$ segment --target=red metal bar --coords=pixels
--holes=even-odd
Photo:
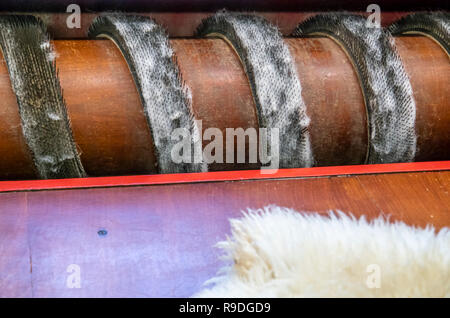
[[[285,178],[300,178],[345,175],[377,174],[384,173],[412,172],[425,171],[437,171],[450,170],[450,161],[436,161],[434,162],[422,162],[406,163],[384,164],[338,166],[322,167],[287,169],[280,169],[271,174],[263,174],[261,170],[225,171],[201,173],[169,174],[104,177],[69,179],[36,180],[18,181],[4,181],[0,182],[0,192],[45,190],[56,189],[91,188],[129,186],[171,184],[205,182],[248,180],[276,179]]]

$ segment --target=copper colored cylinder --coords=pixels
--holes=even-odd
[[[235,54],[233,50],[225,41],[214,39],[204,39],[184,40],[180,39],[170,41],[175,52],[183,79],[191,90],[193,110],[197,120],[201,120],[203,133],[208,128],[219,128],[222,132],[224,149],[223,153],[227,152],[226,143],[226,128],[258,128],[258,122],[254,102],[248,80],[239,59]],[[237,163],[237,145],[235,141],[235,163],[213,163],[209,165],[209,171],[226,170],[253,169],[259,168],[260,164],[242,163]],[[203,140],[203,147],[211,141]],[[246,138],[246,151],[248,148],[248,138]],[[246,153],[246,162],[248,162],[248,153]]]
[[[367,124],[367,115],[363,97],[358,78],[347,56],[335,42],[327,38],[310,38],[306,39],[286,39],[295,62],[302,87],[302,95],[307,108],[307,112],[311,120],[309,128],[314,159],[317,166],[356,164],[363,164],[366,159],[368,145]]]
[[[138,174],[145,174],[156,173],[156,159],[153,152],[153,143],[150,131],[138,93],[129,69],[120,52],[111,41],[90,41],[86,40],[74,41],[62,40],[54,42],[57,55],[56,63],[60,71],[59,76],[65,99],[75,141],[81,154],[80,158],[88,175],[94,176]]]
[[[108,40],[58,40],[53,42],[57,55],[56,61],[75,141],[81,154],[82,163],[90,176],[157,173],[156,161],[151,135],[136,88],[124,58],[112,42]],[[367,116],[358,78],[349,59],[339,46],[328,38],[292,39],[287,37],[286,42],[294,59],[302,86],[302,93],[311,121],[310,131],[315,163],[320,166],[364,163],[367,150]],[[253,99],[247,78],[237,54],[222,39],[172,39],[171,43],[174,49],[183,78],[192,91],[194,115],[203,122],[203,131],[210,127],[218,128],[224,132],[226,128],[259,128]],[[448,88],[449,68],[448,58],[443,50],[432,41],[423,37],[401,37],[396,40],[399,51],[411,80],[417,108],[418,161],[449,159],[450,92]],[[0,179],[36,179],[31,159],[22,134],[16,99],[12,90],[5,62],[0,60],[0,154]],[[210,170],[251,169],[259,165],[218,163],[210,165]]]
[[[396,37],[396,45],[398,52],[402,59],[407,73],[409,75],[415,101],[416,105],[416,123],[417,145],[415,161],[450,160],[450,63],[449,58],[445,51],[433,40],[427,37],[406,36]]]

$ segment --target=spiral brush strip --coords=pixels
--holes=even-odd
[[[411,14],[400,19],[391,25],[389,27],[389,31],[394,35],[419,33],[430,37],[436,41],[446,50],[447,54],[450,54],[450,14],[447,12],[431,12],[427,13],[417,13]]]
[[[171,136],[176,128],[185,128],[196,141],[200,135],[198,127],[194,123],[191,107],[191,99],[189,91],[182,81],[167,35],[162,28],[151,19],[146,17],[117,14],[96,17],[89,29],[89,37],[106,37],[110,39],[118,46],[127,62],[137,87],[152,134],[160,173],[174,173],[206,171],[206,166],[202,163],[175,163],[171,156],[171,151],[179,141],[172,140]],[[191,141],[191,153],[194,153],[194,141]]]
[[[257,111],[260,128],[279,128],[280,144],[280,168],[301,167],[313,166],[313,159],[308,128],[310,120],[306,112],[306,107],[301,94],[301,87],[295,67],[287,46],[284,42],[277,28],[260,17],[226,12],[222,11],[204,20],[195,33],[199,36],[217,36],[223,38],[230,43],[239,56],[245,69],[252,91]],[[268,149],[271,145],[269,136]]]
[[[394,45],[394,40],[390,33],[384,29],[366,26],[366,19],[358,15],[329,13],[315,16],[308,19],[297,27],[293,34],[294,36],[323,35],[330,37],[342,46],[354,64],[360,80],[368,113],[369,129],[369,145],[367,163],[373,163],[412,162],[416,151],[415,120],[416,110],[412,89],[407,75]]]
[[[34,16],[0,16],[0,43],[9,73],[13,90],[17,98],[23,133],[34,162],[35,167],[40,177],[44,179],[53,178],[67,178],[82,177],[86,175],[80,160],[73,138],[60,85],[54,60],[55,54],[52,49],[44,24]]]

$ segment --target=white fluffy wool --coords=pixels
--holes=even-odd
[[[290,209],[272,206],[257,210],[250,210],[240,219],[231,219],[232,236],[217,245],[225,252],[224,259],[235,262],[223,268],[217,277],[207,282],[211,287],[200,292],[194,297],[450,297],[450,232],[448,228],[441,229],[438,233],[430,226],[424,229],[411,227],[401,222],[391,223],[381,217],[369,222],[363,217],[358,219],[338,211],[325,216],[314,213],[299,213]]]

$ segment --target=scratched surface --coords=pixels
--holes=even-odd
[[[450,171],[430,172],[255,181],[242,181],[132,187],[5,193],[0,193],[0,297],[155,297],[190,296],[201,288],[204,281],[214,275],[221,265],[217,258],[219,252],[212,246],[229,232],[228,218],[239,216],[241,209],[261,207],[272,203],[300,210],[324,212],[330,209],[338,209],[358,215],[377,216],[381,211],[395,220],[422,227],[429,223],[437,227],[450,226]],[[66,271],[72,263],[79,267],[81,288],[67,288],[67,280],[71,274]]]

